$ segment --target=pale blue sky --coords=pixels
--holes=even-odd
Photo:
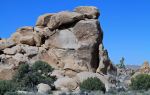
[[[12,33],[16,31],[17,28],[24,26],[34,26],[37,18],[40,15],[46,13],[56,12],[64,10],[72,10],[76,7],[82,5],[82,6],[86,5],[95,6],[99,8],[101,13],[101,15],[99,19],[101,23],[102,28],[104,32],[104,44],[106,49],[107,47],[110,57],[114,63],[118,63],[121,57],[124,56],[127,64],[142,64],[143,61],[146,60],[150,61],[150,41],[149,43],[150,37],[150,0],[4,0],[0,2],[0,36],[4,38],[5,38],[9,37]]]

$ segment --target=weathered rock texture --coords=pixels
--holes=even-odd
[[[70,84],[69,82],[74,82],[71,78],[76,76],[78,73],[85,72],[91,72],[103,75],[116,74],[116,68],[112,64],[109,58],[107,50],[104,49],[103,42],[103,33],[99,23],[98,18],[100,14],[96,7],[88,6],[83,6],[75,8],[74,12],[64,11],[57,13],[50,14],[50,13],[42,15],[39,17],[34,27],[28,26],[20,28],[8,39],[1,39],[0,42],[0,79],[11,79],[14,72],[20,64],[31,64],[36,61],[39,60],[45,61],[53,67],[59,71],[52,72],[54,76],[55,75],[59,78],[56,83],[58,88],[62,86],[66,87],[66,86]],[[59,81],[63,81],[64,76],[67,84],[60,84],[59,86]],[[70,85],[72,89],[76,89],[77,85],[75,81],[74,84]]]

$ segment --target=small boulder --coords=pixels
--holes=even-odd
[[[24,52],[27,56],[31,58],[32,57],[38,54],[38,47],[31,46],[25,45],[23,46],[22,47],[22,51],[24,51]]]
[[[39,34],[35,32],[34,31],[33,27],[27,26],[17,29],[17,33],[16,31],[11,37],[11,39],[15,42],[19,44],[24,44],[32,46],[40,46],[41,44],[41,38]]]
[[[34,26],[34,32],[36,32],[38,34],[42,37],[42,40],[45,40],[52,35],[56,33],[56,31],[52,31],[47,27],[40,26],[36,26],[35,28]]]
[[[43,94],[49,94],[51,90],[51,87],[47,84],[41,83],[37,85],[38,93]]]
[[[36,45],[35,44],[34,37],[32,35],[30,36],[31,35],[23,37],[20,39],[20,43],[25,44],[32,46]]]
[[[13,55],[17,53],[17,49],[15,48],[7,48],[5,49],[4,50],[4,54]]]
[[[16,30],[18,31],[14,33],[11,37],[11,39],[17,43],[21,43],[20,40],[22,40],[22,42],[25,42],[25,39],[28,39],[29,41],[29,38],[33,38],[31,36],[33,35],[33,27],[27,26],[23,27],[22,27]],[[29,35],[30,37],[28,37]],[[23,38],[22,39],[22,37],[23,37]],[[26,37],[27,37],[28,38],[26,38]]]
[[[62,77],[64,78],[60,78],[55,81],[54,84],[57,90],[58,89],[64,91],[76,90],[74,89],[76,89],[78,85],[75,79],[67,77]]]
[[[46,26],[50,19],[53,14],[48,14],[50,13],[39,16],[37,22],[36,21],[36,26]]]
[[[0,50],[2,50],[6,48],[12,47],[16,45],[16,43],[10,39],[5,39],[7,40],[0,40]]]

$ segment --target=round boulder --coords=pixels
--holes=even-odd
[[[38,93],[45,94],[47,94],[51,91],[51,87],[47,84],[41,83],[37,85]]]

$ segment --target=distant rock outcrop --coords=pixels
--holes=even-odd
[[[132,76],[134,77],[140,74],[149,74],[150,76],[150,66],[148,61],[145,61],[141,67],[137,70],[136,71],[134,75]]]
[[[145,61],[139,70],[141,73],[150,73],[150,66],[148,61]]]
[[[61,70],[64,72],[64,76],[74,77],[78,73],[85,71],[97,73],[99,73],[103,75],[111,74],[115,74],[116,73],[116,69],[112,64],[109,58],[107,50],[104,49],[103,44],[103,33],[99,23],[98,18],[100,14],[97,8],[92,6],[82,6],[74,9],[74,12],[64,11],[57,13],[50,14],[52,13],[50,13],[39,16],[35,26],[34,27],[28,26],[17,29],[17,31],[8,39],[1,39],[0,42],[0,79],[11,79],[10,73],[6,69],[14,70],[15,71],[19,65],[25,63],[29,64],[34,62],[38,60],[46,61],[49,64],[56,69]],[[5,76],[10,76],[6,78],[1,76],[5,71]],[[8,68],[3,68],[1,67],[5,66]],[[12,75],[14,74],[12,71]]]

